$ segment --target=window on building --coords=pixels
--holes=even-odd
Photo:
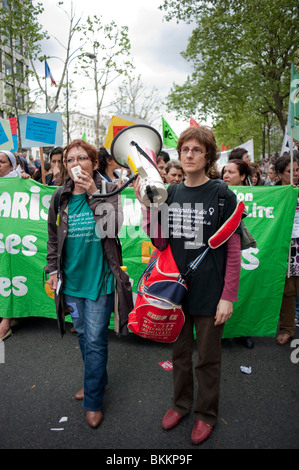
[[[5,73],[6,77],[8,77],[12,75],[12,58],[9,54],[5,54]]]
[[[24,109],[24,97],[23,93],[20,92],[20,90],[18,90],[17,95],[17,105],[19,109]]]
[[[6,83],[6,90],[5,94],[6,96],[6,104],[9,106],[14,106],[13,97],[13,86],[7,82]]]
[[[16,61],[16,72],[17,78],[19,81],[23,81],[23,63],[20,61]]]
[[[22,36],[19,36],[19,38],[15,39],[15,48],[18,53],[21,54],[23,53],[23,40]]]

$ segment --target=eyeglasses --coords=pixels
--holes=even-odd
[[[198,147],[191,148],[184,146],[181,149],[181,153],[182,155],[186,155],[190,152],[189,151],[194,155],[197,156],[207,153],[204,150]]]
[[[86,161],[91,160],[91,158],[87,156],[79,156],[76,158],[72,157],[66,158],[66,160],[67,164],[71,164],[76,162],[83,163]]]

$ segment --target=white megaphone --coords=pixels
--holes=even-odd
[[[156,167],[154,159],[160,153],[162,146],[162,140],[160,134],[153,128],[147,125],[137,124],[122,129],[113,139],[110,150],[112,156],[119,165],[130,169],[134,175],[139,175],[141,180],[140,193],[141,199],[144,205],[148,206],[152,203],[159,205],[163,203],[167,198],[168,194],[159,172]],[[150,155],[154,154],[153,159]]]

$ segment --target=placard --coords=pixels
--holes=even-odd
[[[40,147],[54,147],[63,145],[62,122],[61,113],[47,113],[43,114],[22,115],[18,116],[21,138],[22,148]]]

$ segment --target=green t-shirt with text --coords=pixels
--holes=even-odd
[[[93,214],[86,200],[86,194],[72,195],[69,200],[68,227],[68,231],[63,251],[63,276],[64,282],[63,293],[82,298],[87,298],[91,300],[97,300],[99,295],[109,294],[114,291],[114,277],[103,254],[102,244],[101,240],[96,234],[96,225]]]

